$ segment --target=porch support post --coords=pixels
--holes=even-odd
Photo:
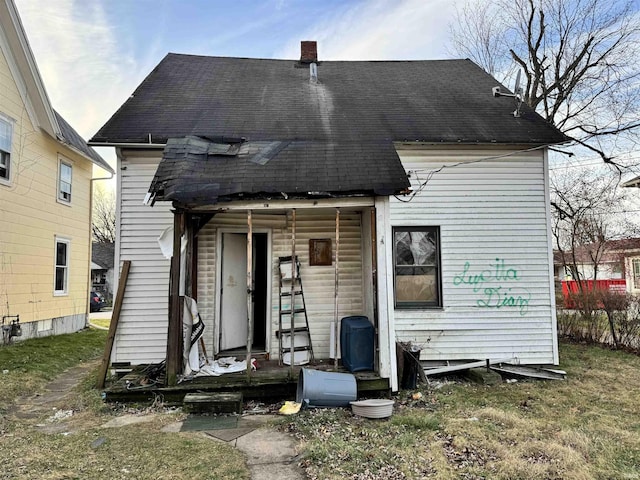
[[[293,379],[293,372],[295,360],[295,323],[294,319],[295,301],[295,295],[297,271],[296,252],[296,209],[292,209],[292,231],[291,272],[290,299],[290,354],[289,377]]]
[[[252,211],[248,209],[247,214],[248,233],[247,234],[247,346],[246,369],[247,381],[250,382],[251,376],[251,361],[253,332],[252,311],[253,284],[252,279],[253,274],[252,255]]]
[[[370,223],[371,245],[372,276],[373,296],[373,322],[375,334],[375,349],[376,365],[379,369],[379,331],[378,310],[377,265],[378,260],[377,253],[377,235],[376,212],[375,207],[370,208]]]
[[[371,226],[370,230],[371,238],[371,247],[372,269],[372,281],[374,293],[374,304],[373,309],[374,315],[373,322],[376,330],[378,326],[378,300],[377,277],[377,265],[378,261],[377,252],[377,234],[376,211],[375,207],[370,208]]]
[[[196,299],[196,293],[194,290],[194,268],[193,259],[195,246],[194,245],[194,239],[195,239],[192,216],[189,214],[185,214],[185,235],[187,239],[187,245],[185,255],[185,279],[181,280],[184,282],[184,294],[192,298]]]
[[[183,345],[182,324],[182,311],[179,292],[180,292],[180,269],[181,239],[184,226],[185,213],[181,210],[174,210],[173,253],[171,260],[169,294],[169,309],[167,343],[166,366],[166,385],[173,386],[177,384],[177,374],[182,371],[181,365]]]
[[[339,309],[339,259],[340,237],[340,209],[336,208],[335,232],[336,240],[335,266],[334,270],[335,274],[334,285],[334,327],[335,331],[334,340],[334,350],[335,354],[334,363],[334,367],[338,368],[338,358],[339,354],[338,350],[339,340],[338,336],[340,331],[339,321],[338,317]]]
[[[390,210],[388,197],[376,197],[376,209],[377,257],[378,317],[380,377],[389,379],[391,390],[395,392],[398,388],[396,353],[396,342],[394,310],[393,257],[393,241],[392,228],[390,222]]]

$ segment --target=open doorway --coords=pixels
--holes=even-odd
[[[218,351],[222,354],[235,354],[246,352],[248,330],[247,329],[247,233],[223,232],[221,236],[221,243],[219,251],[221,255],[220,268],[221,287],[220,292],[219,327],[219,340]],[[266,352],[267,346],[267,323],[269,266],[268,257],[268,233],[253,233],[252,240],[253,279],[252,310],[252,352]]]

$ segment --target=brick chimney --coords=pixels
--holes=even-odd
[[[300,62],[308,64],[317,62],[317,41],[301,41],[301,53]]]

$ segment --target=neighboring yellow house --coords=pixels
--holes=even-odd
[[[0,314],[3,324],[3,341],[7,339],[10,323],[19,317],[23,338],[73,332],[85,327],[87,322],[90,272],[92,175],[94,164],[112,175],[113,170],[66,122],[51,106],[13,0],[0,0]]]

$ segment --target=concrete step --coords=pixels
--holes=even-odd
[[[213,392],[209,393],[189,393],[185,395],[183,402],[183,407],[186,412],[195,413],[242,413],[242,406],[243,400],[242,393],[236,392]]]

